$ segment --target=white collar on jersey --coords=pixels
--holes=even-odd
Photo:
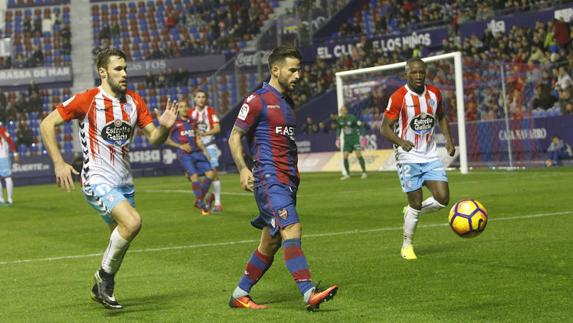
[[[118,98],[112,95],[111,95],[103,89],[103,88],[101,85],[97,87],[103,95],[108,98],[112,100],[115,100],[120,101],[125,100],[125,97],[121,98]]]
[[[424,97],[426,93],[427,89],[426,85],[424,85],[424,91],[420,94],[419,94],[416,92],[410,89],[407,84],[405,86],[408,92],[409,92],[414,95],[421,97]]]

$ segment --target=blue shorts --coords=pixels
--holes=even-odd
[[[11,171],[11,167],[10,160],[7,158],[0,158],[0,177],[10,177],[12,173]]]
[[[209,161],[211,165],[214,169],[219,167],[219,161],[220,151],[216,145],[214,144],[207,146],[206,148],[209,154]]]
[[[178,152],[178,158],[182,167],[189,176],[195,174],[199,175],[203,175],[207,172],[212,170],[211,164],[209,162],[207,158],[203,153],[204,152],[193,152],[189,154]]]
[[[448,181],[443,164],[438,160],[426,163],[402,163],[397,165],[398,174],[403,191],[407,193],[421,189],[425,181],[441,181],[446,182]]]
[[[133,185],[129,185],[117,187],[112,187],[105,184],[95,185],[85,186],[83,189],[84,194],[87,201],[100,215],[104,222],[110,224],[115,222],[111,215],[113,208],[126,199],[131,206],[135,208],[135,199],[134,201],[135,191]]]
[[[279,230],[292,224],[299,223],[299,217],[296,208],[296,196],[297,188],[288,185],[277,183],[271,184],[262,184],[255,187],[254,192],[255,199],[259,210],[259,215],[250,222],[256,228],[261,229],[267,225],[271,230],[271,235],[274,236],[279,232]]]

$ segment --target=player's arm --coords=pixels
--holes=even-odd
[[[245,131],[239,127],[234,126],[231,132],[229,139],[229,145],[232,156],[238,170],[240,174],[240,183],[242,188],[248,191],[253,191],[254,183],[254,178],[251,171],[248,168],[244,159],[243,150],[243,146],[241,140],[241,138],[245,135]]]
[[[206,131],[201,134],[205,136],[211,135],[215,135],[219,133],[220,133],[220,125],[219,123],[215,123],[212,128],[211,130]]]
[[[143,127],[143,131],[149,142],[155,147],[156,147],[165,142],[169,134],[170,129],[176,121],[177,113],[177,101],[172,101],[168,99],[165,111],[161,114],[157,109],[154,110],[159,122],[159,127],[155,127],[154,123],[150,123]]]
[[[208,151],[203,143],[202,138],[200,134],[197,134],[195,137],[195,141],[198,147],[208,159],[210,159],[210,155]]]
[[[449,122],[447,117],[443,111],[438,110],[437,113],[438,122],[441,130],[446,140],[446,148],[450,156],[454,156],[456,150],[452,139],[450,130],[449,126]]]
[[[14,160],[17,164],[19,161],[19,156],[16,150],[16,147],[14,142],[6,131],[2,128],[0,128],[0,136],[5,139],[8,143],[10,152],[14,153],[13,154]]]
[[[73,167],[65,162],[57,144],[55,127],[61,125],[64,121],[58,110],[54,110],[41,122],[40,127],[41,136],[45,147],[53,163],[58,186],[64,188],[69,192],[74,188],[74,184],[72,174],[79,174]]]
[[[405,151],[409,151],[414,147],[413,143],[407,140],[403,140],[398,136],[396,134],[393,130],[395,125],[396,120],[391,120],[388,116],[384,116],[381,128],[381,134],[390,141],[395,144],[401,147]]]

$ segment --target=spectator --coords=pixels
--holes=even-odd
[[[318,128],[318,132],[321,133],[329,133],[330,130],[329,127],[327,127],[325,123],[321,121],[320,123],[319,121]]]
[[[559,166],[561,159],[573,157],[573,152],[571,147],[569,144],[565,143],[563,139],[556,135],[552,137],[550,145],[547,149],[548,155],[548,160],[546,160],[546,166],[549,167],[555,166]]]
[[[17,146],[23,145],[29,148],[32,144],[34,140],[33,139],[33,135],[31,130],[27,124],[26,123],[26,122],[21,121],[18,123],[18,127],[16,133],[16,140]]]
[[[28,99],[26,110],[26,112],[38,112],[42,111],[42,102],[38,92],[34,91]]]
[[[306,118],[306,122],[303,126],[303,133],[310,135],[310,134],[318,132],[318,125],[316,125],[311,117],[310,116]]]
[[[536,84],[534,91],[534,97],[532,103],[532,107],[531,105],[532,110],[538,109],[547,110],[553,107],[554,103],[557,101],[550,93],[549,87],[545,87],[540,84]]]
[[[570,29],[568,25],[564,22],[563,18],[558,19],[560,20],[555,19],[554,21],[553,30],[555,41],[560,48],[565,49],[569,49],[570,47],[571,38],[570,33]]]
[[[146,75],[145,81],[145,85],[147,89],[151,89],[156,87],[156,83],[155,78],[149,70]]]

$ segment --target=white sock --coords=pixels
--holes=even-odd
[[[445,205],[443,205],[436,201],[433,197],[428,198],[422,202],[422,205],[421,214],[430,213],[437,211],[445,207]]]
[[[412,208],[408,205],[404,218],[403,242],[402,248],[412,245],[413,238],[416,228],[420,211]]]
[[[2,178],[0,176],[0,203],[4,203],[3,192]]]
[[[215,196],[215,205],[220,205],[221,203],[221,184],[220,180],[217,180],[212,182],[213,190],[213,192]]]
[[[309,299],[312,294],[316,289],[316,287],[312,287],[312,288],[305,292],[303,296],[304,302],[307,303],[308,303]]]
[[[249,293],[245,291],[239,287],[237,286],[233,292],[232,297],[236,299],[241,298],[239,297],[247,296]]]
[[[6,177],[8,178],[5,178],[6,183],[7,195],[7,202],[9,203],[13,203],[13,181],[11,177]]]
[[[105,272],[110,274],[114,274],[118,271],[121,264],[124,256],[126,252],[129,247],[130,242],[126,240],[121,236],[117,227],[116,227],[111,234],[109,243],[108,247],[105,252],[102,260],[101,267]]]

